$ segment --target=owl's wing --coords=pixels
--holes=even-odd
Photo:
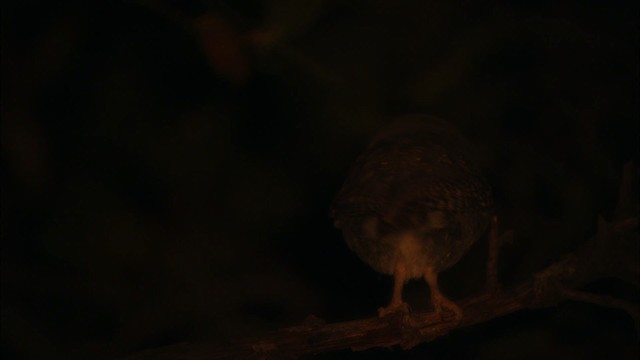
[[[382,206],[380,202],[381,195],[387,193],[388,189],[394,178],[393,166],[396,166],[394,155],[387,146],[371,148],[357,158],[351,170],[341,189],[336,196],[332,204],[330,214],[338,228],[342,228],[345,221],[369,217],[377,214]]]

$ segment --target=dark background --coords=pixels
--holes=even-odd
[[[292,0],[179,2],[139,1],[41,3],[32,1],[5,3],[2,9],[2,358],[67,359],[113,358],[139,350],[185,341],[221,343],[300,323],[310,313],[331,322],[371,316],[390,299],[391,278],[373,272],[348,250],[327,214],[331,201],[368,138],[393,115],[421,111],[444,118],[457,125],[475,145],[480,163],[492,187],[503,226],[515,230],[515,242],[502,251],[501,274],[507,284],[519,282],[559,258],[595,233],[596,215],[611,216],[623,163],[638,158],[638,6],[636,1],[558,1],[514,2]],[[569,302],[547,310],[525,311],[453,334],[406,352],[394,349],[326,354],[308,358],[505,359],[636,359],[639,348],[632,320],[622,311]],[[481,290],[486,246],[483,239],[460,264],[441,275],[442,289],[456,299]],[[638,290],[605,278],[588,289],[637,301]],[[407,286],[406,297],[415,310],[428,310],[428,287],[417,280]]]

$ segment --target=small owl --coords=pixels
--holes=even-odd
[[[356,161],[348,177],[333,203],[331,213],[337,227],[341,229],[348,247],[376,271],[394,276],[394,288],[391,303],[379,311],[381,316],[398,311],[409,311],[402,299],[402,289],[407,280],[414,278],[424,278],[430,287],[432,305],[438,313],[452,312],[457,320],[462,318],[462,309],[441,293],[438,284],[438,273],[456,264],[487,227],[492,215],[492,200],[489,188],[473,163],[469,144],[453,126],[439,119],[422,115],[411,115],[392,122],[379,132],[365,151]]]

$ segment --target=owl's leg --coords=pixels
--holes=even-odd
[[[392,297],[390,304],[386,307],[380,308],[378,310],[379,317],[383,317],[396,312],[408,313],[409,309],[408,305],[402,300],[402,292],[404,285],[407,280],[407,273],[406,269],[403,264],[398,264],[394,272],[394,285]]]
[[[430,288],[431,296],[431,300],[433,305],[436,312],[443,316],[446,311],[449,311],[453,313],[456,320],[461,320],[463,313],[461,308],[456,303],[444,296],[441,292],[439,288],[438,281],[438,274],[433,268],[428,268],[424,275],[424,278],[428,284]]]

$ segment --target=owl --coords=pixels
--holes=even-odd
[[[442,294],[438,284],[438,274],[456,264],[486,229],[493,213],[490,189],[474,163],[470,145],[457,129],[445,121],[425,115],[409,115],[391,122],[378,133],[364,152],[359,156],[331,206],[331,215],[336,226],[341,229],[347,245],[363,261],[376,271],[394,276],[394,287],[390,304],[378,310],[380,316],[400,311],[408,312],[408,306],[402,299],[403,286],[409,279],[422,278],[429,284],[432,305],[439,314],[452,313],[456,319],[462,319],[462,310],[457,304]]]

